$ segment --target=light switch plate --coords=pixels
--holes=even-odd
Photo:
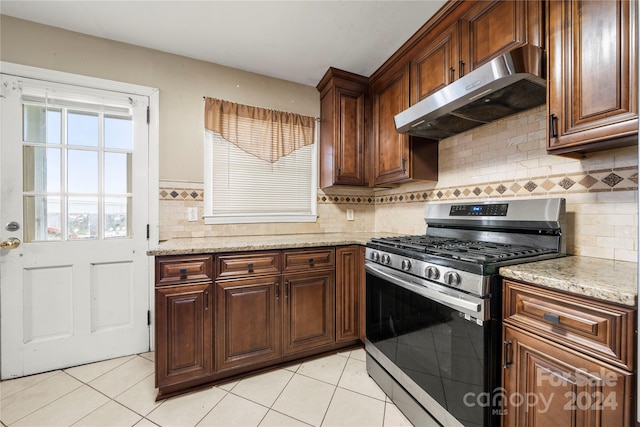
[[[347,220],[349,221],[353,221],[354,219],[354,210],[352,209],[347,209],[346,212]]]
[[[188,221],[192,222],[198,220],[198,208],[196,207],[191,207],[187,208],[187,213]]]

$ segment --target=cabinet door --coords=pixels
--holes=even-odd
[[[504,370],[504,401],[503,426],[524,427],[573,426],[616,427],[632,425],[633,375],[625,371],[616,369],[559,346],[545,339],[506,325],[504,329],[504,338],[506,343],[503,361],[507,366]]]
[[[402,68],[387,77],[381,77],[372,90],[373,106],[373,139],[374,185],[385,184],[404,181],[410,179],[409,140],[407,135],[399,134],[396,130],[394,119],[396,115],[409,107],[409,63],[407,62]]]
[[[524,44],[542,46],[542,2],[536,0],[516,1],[495,0],[487,2],[481,2],[461,18],[461,61],[457,64],[456,79],[496,57]]]
[[[335,342],[335,333],[334,270],[326,270],[284,275],[284,311],[283,315],[284,321],[283,333],[284,337],[284,353],[289,354],[306,350]]]
[[[281,331],[280,276],[269,276],[260,278],[239,280],[217,281],[216,286],[217,309],[216,336],[216,370],[218,371],[256,363],[280,357],[281,353]]]
[[[458,27],[458,23],[456,22],[435,38],[427,43],[419,52],[411,62],[411,80],[412,90],[411,105],[415,104],[426,97],[443,88],[459,77],[456,70],[460,61],[459,56]]]
[[[589,151],[621,145],[636,144],[638,127],[637,114],[637,36],[636,27],[637,1],[588,0],[548,1],[548,25],[549,29],[548,54],[549,68],[548,85],[548,149],[552,152],[579,151]]]
[[[155,293],[156,324],[156,381],[159,388],[209,376],[213,373],[212,316],[213,308],[211,291],[211,282],[193,285],[157,287]]]
[[[336,342],[357,339],[360,335],[359,327],[360,307],[361,302],[360,297],[360,284],[361,278],[364,274],[364,265],[359,246],[351,246],[347,247],[339,247],[336,251]]]
[[[365,153],[366,135],[365,122],[367,94],[369,90],[367,78],[331,67],[317,86],[321,96],[320,147],[320,187],[324,188],[336,185],[350,185],[361,186],[366,184],[365,169]]]
[[[351,185],[364,185],[364,179],[364,104],[365,95],[361,92],[357,92],[337,87],[336,92],[336,105],[337,111],[336,118],[337,122],[335,140],[335,150],[336,184]]]

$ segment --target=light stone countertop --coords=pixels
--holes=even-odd
[[[567,256],[567,257],[510,266],[500,268],[499,273],[503,277],[521,281],[541,286],[569,292],[627,306],[637,306],[637,290],[638,268],[636,263],[580,256]]]
[[[352,232],[348,233],[329,233],[307,234],[274,235],[240,236],[229,236],[194,238],[184,238],[172,239],[159,243],[158,247],[147,251],[147,255],[154,256],[211,253],[296,248],[306,248],[328,246],[355,245],[364,245],[373,237],[395,236],[395,234],[370,232]]]

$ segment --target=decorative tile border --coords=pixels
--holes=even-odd
[[[176,189],[172,188],[161,188],[159,195],[161,200],[186,201],[203,201],[204,192],[202,189],[198,189],[180,188]]]
[[[363,205],[459,200],[485,198],[512,197],[534,195],[556,195],[576,193],[622,191],[638,191],[638,166],[606,169],[533,178],[526,178],[512,181],[490,182],[468,186],[462,186],[405,192],[400,192],[383,196],[369,195],[354,195],[318,194],[318,204],[340,204]],[[160,188],[160,200],[179,201],[202,201],[204,192],[201,188]]]

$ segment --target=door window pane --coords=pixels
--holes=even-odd
[[[71,193],[98,193],[98,151],[71,150],[67,150],[67,190]]]
[[[98,238],[98,197],[69,197],[67,207],[67,216],[68,240],[79,240],[94,239]]]
[[[60,192],[61,187],[60,183],[61,177],[60,149],[56,148],[49,148],[30,146],[24,146],[23,153],[23,187],[25,192],[51,192],[56,193]]]
[[[61,140],[61,109],[46,109],[42,106],[24,104],[23,107],[23,138],[25,142],[59,144]]]
[[[133,141],[132,122],[131,118],[115,117],[106,116],[104,120],[104,146],[108,148],[129,149],[133,149]]]
[[[67,113],[67,135],[67,142],[69,145],[73,145],[97,147],[99,139],[99,117],[97,113],[80,112],[75,111]]]
[[[105,198],[104,207],[105,214],[104,221],[104,236],[107,240],[109,238],[130,237],[129,223],[130,224],[129,218],[131,209],[131,197],[123,197],[121,198]]]
[[[25,196],[23,204],[24,214],[23,223],[25,227],[24,232],[24,238],[25,242],[41,241],[57,241],[62,240],[61,208],[60,197],[42,196]]]
[[[125,194],[131,191],[130,185],[131,167],[131,154],[117,153],[112,153],[106,152],[104,155],[104,192],[108,194]]]

